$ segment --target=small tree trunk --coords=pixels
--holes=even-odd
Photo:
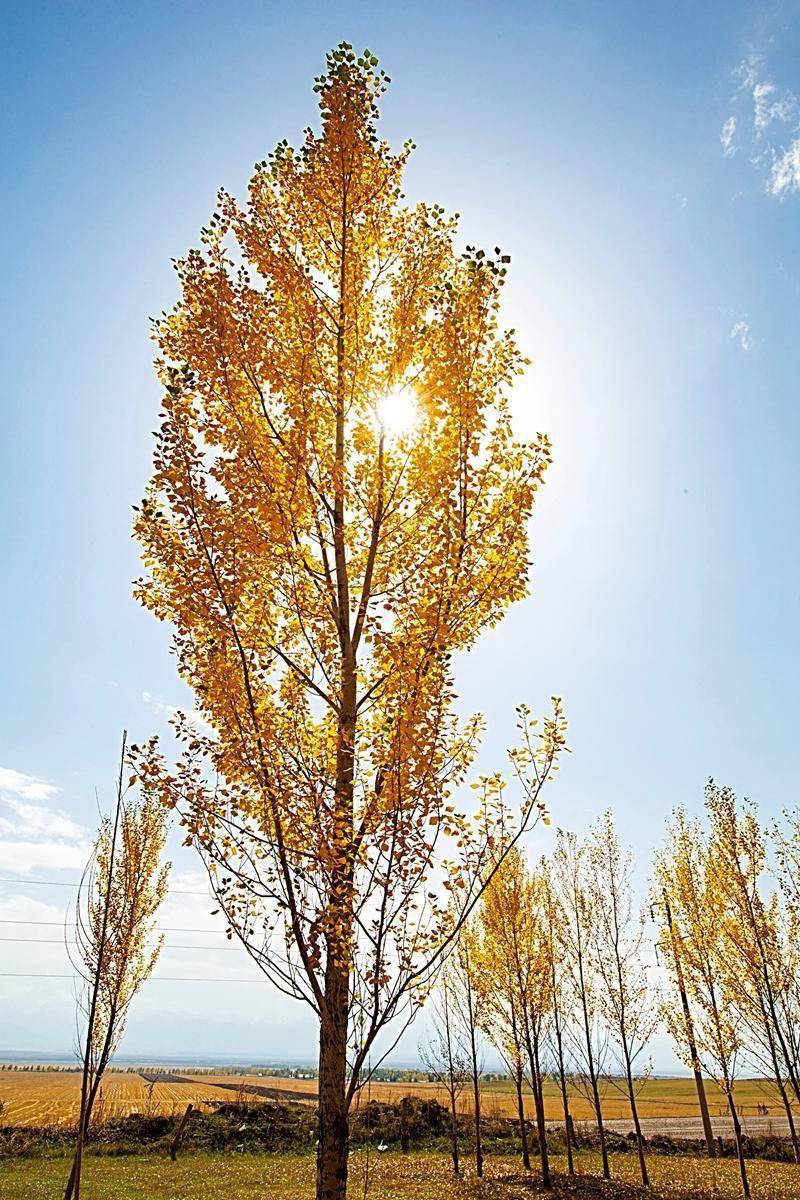
[[[483,1155],[481,1125],[481,1104],[479,1078],[477,1074],[473,1074],[473,1092],[474,1114],[475,1140],[475,1153],[476,1173],[479,1179],[483,1177],[483,1168],[484,1160]]]
[[[696,1048],[693,1043],[689,1043],[693,1062],[693,1073],[707,1148],[709,1158],[716,1158],[717,1153],[709,1111],[705,1088]]]
[[[643,1186],[648,1189],[650,1185],[644,1150],[644,1142],[636,1102],[631,1066],[626,1055],[626,1071],[629,1101],[635,1131],[640,1171]]]
[[[547,1191],[552,1187],[549,1165],[544,1108],[542,1075],[540,1067],[539,1054],[538,1035],[534,1035],[533,1039],[532,1072],[535,1079],[535,1093],[534,1093],[536,1112],[538,1137],[541,1157],[542,1184]]]
[[[522,1073],[520,1072],[515,1075],[515,1081],[517,1096],[517,1102],[523,1164],[526,1170],[530,1170],[531,1166],[527,1132],[527,1128],[524,1109],[523,1090],[523,1080]]]
[[[319,1137],[317,1155],[316,1200],[346,1200],[349,1144],[349,1121],[346,1080],[347,1072],[347,1027],[349,982],[346,970],[331,962],[326,970],[326,1010],[320,1022],[319,1076],[319,1096],[318,1109]]]
[[[575,1172],[573,1154],[573,1145],[577,1150],[577,1143],[572,1116],[570,1112],[566,1088],[566,1083],[563,1070],[560,1070],[560,1084],[564,1117],[567,1164],[568,1173],[571,1177]]]
[[[591,1043],[591,1028],[589,1020],[589,1009],[587,1001],[587,987],[583,974],[583,960],[578,958],[579,993],[583,1012],[583,1035],[587,1044],[587,1063],[591,1085],[591,1092],[597,1125],[597,1133],[600,1139],[600,1156],[602,1160],[604,1180],[610,1180],[611,1175],[608,1164],[608,1149],[606,1145],[606,1131],[603,1127],[603,1112],[600,1100],[600,1089],[597,1085],[597,1073],[595,1067],[595,1058]]]
[[[475,1140],[475,1153],[476,1171],[478,1178],[483,1178],[483,1157],[481,1127],[481,1110],[480,1077],[477,1052],[476,1033],[470,990],[469,995],[470,1042],[471,1050]]]
[[[538,1037],[533,1036],[528,1022],[526,1020],[525,1031],[525,1042],[527,1051],[536,1118],[537,1133],[540,1151],[542,1182],[543,1186],[547,1191],[551,1187],[544,1115],[541,1074],[539,1067],[538,1048]]]
[[[773,1068],[774,1078],[779,1091],[786,1115],[793,1149],[794,1162],[800,1162],[800,1150],[790,1101],[779,1062],[769,1014],[762,1003],[762,1017],[768,1041]]]
[[[596,1075],[592,1072],[591,1082],[593,1097],[593,1104],[595,1111],[599,1135],[603,1173],[604,1179],[610,1179],[610,1172],[609,1161],[605,1137],[605,1133],[602,1116],[602,1111],[598,1085]]]
[[[741,1124],[736,1109],[732,1090],[729,1085],[726,1094],[734,1130],[735,1142],[743,1196],[744,1200],[750,1200],[750,1187],[745,1162]]]
[[[70,1175],[65,1189],[64,1200],[71,1200],[79,1195],[79,1175],[82,1164],[82,1152],[88,1133],[95,1100],[98,1092],[100,1079],[98,1074],[85,1100],[83,1116],[81,1122],[83,1133],[80,1143],[81,1152],[80,1157],[77,1150],[73,1159]]]
[[[110,913],[110,894],[122,808],[122,785],[128,732],[123,730],[114,819],[111,838],[104,905],[97,958],[92,979],[90,1001],[84,1050],[77,1142],[72,1168],[65,1193],[66,1200],[73,1196],[79,1200],[84,1143],[96,1094],[108,1059],[114,1024],[114,1015],[109,1020],[102,1054],[92,1079],[92,1042],[94,1035],[100,986],[105,965],[105,951]]]
[[[688,1046],[692,1063],[693,1074],[709,1158],[716,1158],[716,1149],[702,1073],[696,1044],[693,1024],[684,979],[677,936],[673,926],[671,909],[665,888],[662,893],[665,907],[667,923],[672,945],[676,974],[676,979],[680,995]]]
[[[779,1076],[778,1083],[780,1092],[786,1115],[793,1149],[793,1155],[795,1163],[800,1163],[800,1149],[790,1101],[784,1083]]]
[[[455,1092],[451,1090],[450,1095],[451,1119],[451,1156],[454,1174],[458,1176],[460,1172],[458,1133],[458,1121],[457,1116]]]
[[[573,1144],[577,1147],[574,1137],[574,1130],[569,1107],[564,1060],[560,1015],[557,1001],[553,1009],[558,1063],[559,1081],[564,1118],[568,1175],[574,1175],[574,1165],[572,1149]],[[558,996],[555,966],[553,961],[552,973],[553,989],[553,995]]]
[[[587,1052],[587,1063],[589,1071],[595,1117],[597,1123],[601,1154],[603,1175],[606,1180],[610,1179],[610,1173],[609,1162],[602,1116],[602,1109],[592,1047],[591,1032],[582,967],[580,967],[580,978],[581,982],[580,991],[583,1015],[584,1030]]]

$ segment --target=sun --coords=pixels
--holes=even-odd
[[[399,386],[386,393],[377,403],[377,415],[381,426],[386,433],[391,436],[402,436],[410,432],[418,422],[420,417],[420,412],[416,397],[413,391],[410,387]]]

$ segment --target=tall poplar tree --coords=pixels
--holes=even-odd
[[[157,617],[173,624],[177,664],[212,732],[179,723],[185,753],[169,770],[152,742],[139,753],[139,770],[181,814],[189,838],[200,848],[233,931],[274,984],[311,1005],[320,1020],[317,1196],[334,1199],[346,1194],[349,1108],[373,1044],[391,1020],[409,1020],[506,846],[539,816],[542,788],[565,742],[560,705],[537,733],[523,714],[519,803],[507,801],[499,778],[481,779],[470,811],[460,811],[453,797],[473,759],[482,722],[456,720],[451,662],[527,592],[530,567],[527,522],[551,455],[546,436],[524,444],[512,432],[508,390],[525,363],[512,335],[499,327],[499,304],[508,256],[457,247],[457,220],[435,205],[405,203],[401,189],[410,143],[397,154],[379,137],[377,103],[388,82],[374,56],[341,44],[317,82],[322,128],[307,131],[299,150],[283,141],[255,170],[244,207],[223,192],[199,246],[176,263],[181,298],[154,326],[164,395],[152,479],[135,524],[146,568],[137,595]]]
[[[748,1200],[750,1189],[744,1153],[743,1131],[734,1092],[737,1069],[744,1051],[743,1024],[726,979],[727,959],[730,953],[724,930],[725,898],[720,886],[720,874],[700,824],[690,821],[682,810],[677,810],[667,828],[666,846],[656,856],[656,876],[659,887],[670,896],[672,929],[680,941],[683,985],[686,989],[692,1014],[695,1044],[690,1056],[696,1054],[725,1095],[733,1128],[743,1197]],[[667,1011],[668,1024],[673,1028],[677,1052],[685,1060],[690,1057],[682,1021],[678,1015]]]

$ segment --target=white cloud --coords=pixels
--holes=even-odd
[[[763,66],[761,58],[756,55],[751,54],[749,58],[745,61],[740,62],[737,71],[742,80],[742,86],[747,90],[751,91],[758,81],[758,76]]]
[[[749,324],[746,319],[741,319],[732,326],[730,333],[730,338],[738,342],[742,350],[747,351],[753,348],[756,344],[752,336]]]
[[[151,708],[153,712],[164,718],[172,725],[180,715],[185,716],[188,724],[194,727],[197,732],[204,735],[214,734],[214,730],[211,724],[197,711],[183,712],[175,706],[167,704],[160,696],[156,696],[148,691],[142,691],[142,701]]]
[[[86,862],[89,848],[55,842],[10,841],[0,838],[0,869],[19,875],[26,875],[38,870],[69,870],[82,869]]]
[[[774,196],[781,197],[800,190],[800,138],[796,138],[787,149],[777,156],[773,163],[767,189]]]
[[[54,798],[61,789],[36,777],[8,768],[1,768],[0,776],[0,869],[18,874],[28,874],[34,870],[82,868],[89,850],[89,840],[85,829],[67,813],[41,802]]]
[[[733,143],[736,130],[737,120],[735,115],[731,115],[725,122],[721,131],[720,138],[723,148],[723,154],[727,157],[733,156],[736,152],[736,148]]]
[[[780,198],[800,190],[800,129],[796,129],[789,144],[785,143],[785,132],[778,128],[796,120],[800,106],[799,98],[789,89],[781,89],[766,75],[764,61],[756,54],[739,64],[737,72],[740,79],[739,94],[744,93],[752,103],[752,120],[743,120],[735,115],[728,116],[719,137],[725,157],[733,157],[741,145],[752,167],[766,177],[766,191],[771,195]]]
[[[64,909],[53,904],[33,897],[19,894],[0,898],[0,918],[8,922],[17,922],[21,924],[40,923],[48,922],[54,926],[62,924],[65,916]]]
[[[796,98],[788,89],[778,100],[770,100],[776,93],[776,86],[771,81],[755,82],[752,88],[752,93],[754,108],[754,122],[756,130],[760,132],[769,126],[773,121],[786,122],[791,119],[796,109]]]
[[[41,805],[36,805],[12,796],[5,796],[4,801],[7,809],[11,809],[12,818],[0,814],[0,832],[9,832],[18,836],[34,838],[43,837],[59,840],[83,842],[85,834],[85,830],[66,813]]]
[[[22,773],[13,769],[0,767],[0,792],[10,792],[25,799],[34,800],[47,800],[58,794],[61,789],[34,776]]]

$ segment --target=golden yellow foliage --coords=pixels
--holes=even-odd
[[[243,943],[278,987],[308,1001],[320,1015],[336,1087],[341,1135],[345,1046],[355,1042],[354,1079],[382,1024],[424,997],[426,972],[477,898],[488,861],[543,812],[540,791],[565,743],[560,704],[538,732],[523,715],[528,737],[520,758],[521,804],[510,804],[497,776],[478,781],[476,814],[458,808],[452,797],[474,758],[482,720],[456,720],[451,662],[527,592],[530,566],[527,521],[551,455],[545,435],[523,444],[512,431],[508,391],[525,364],[512,333],[499,325],[500,297],[509,257],[457,246],[457,221],[436,205],[404,203],[401,181],[412,145],[395,154],[379,135],[377,103],[388,82],[373,55],[340,45],[317,82],[321,123],[296,150],[284,141],[256,168],[243,206],[224,191],[199,246],[177,262],[180,301],[154,325],[164,394],[152,478],[135,525],[146,569],[136,594],[157,617],[172,623],[178,667],[212,733],[182,724],[186,755],[173,773],[150,744],[139,760],[145,780],[181,811],[188,833],[215,869],[220,902]],[[329,1068],[321,1062],[322,1145],[326,1144]]]

